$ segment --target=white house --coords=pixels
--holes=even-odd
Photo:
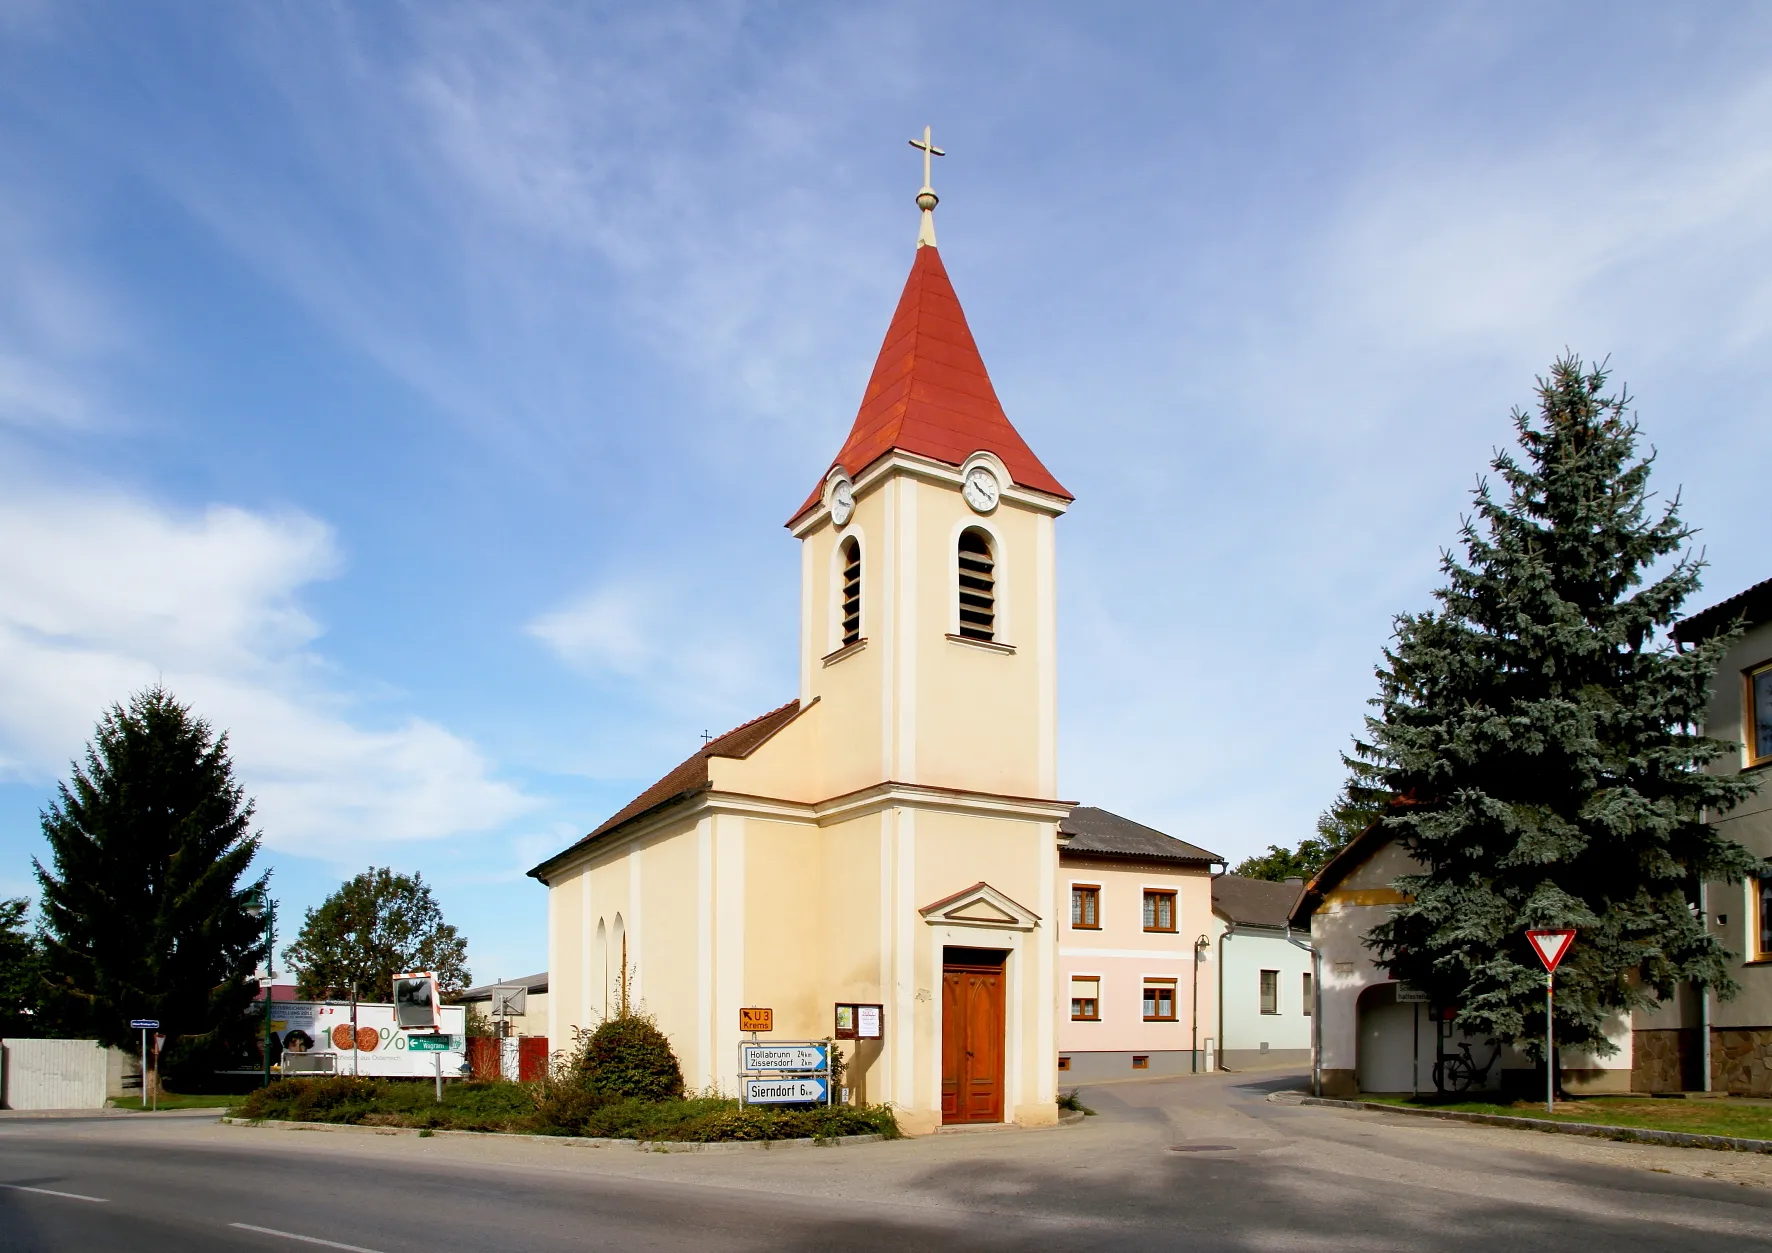
[[[1311,952],[1304,938],[1290,935],[1289,914],[1304,885],[1300,878],[1281,883],[1224,874],[1212,883],[1212,906],[1219,925],[1216,937],[1219,1019],[1217,1035],[1221,1042],[1220,1067],[1231,1070],[1308,1065],[1311,1059],[1314,990]]]

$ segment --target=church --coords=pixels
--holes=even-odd
[[[529,872],[549,889],[550,1037],[559,1042],[612,1011],[624,969],[630,992],[671,1038],[691,1087],[738,1090],[742,1009],[772,1009],[774,1039],[820,1039],[842,1033],[839,1006],[866,1006],[870,1029],[844,1045],[852,1100],[893,1104],[905,1132],[918,1135],[958,1121],[1049,1125],[1057,1120],[1060,991],[1061,825],[1073,807],[1057,796],[1055,525],[1073,499],[1007,419],[936,246],[926,133],[919,237],[911,269],[847,439],[785,525],[801,546],[798,691],[790,701],[711,741],[586,836]]]

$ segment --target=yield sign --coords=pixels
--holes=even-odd
[[[1527,931],[1526,935],[1548,972],[1553,973],[1571,946],[1576,933],[1574,929],[1534,929]]]

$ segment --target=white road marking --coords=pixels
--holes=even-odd
[[[236,1222],[229,1225],[235,1228],[340,1250],[345,1250],[349,1253],[379,1253],[379,1251],[316,1237],[248,1224]]]
[[[0,1184],[0,1188],[20,1191],[97,1203],[108,1203],[108,1199],[79,1194],[23,1185],[7,1184]]]

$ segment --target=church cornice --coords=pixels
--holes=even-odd
[[[958,493],[963,483],[962,467],[928,457],[895,449],[878,458],[853,478],[853,491],[857,501],[894,473],[905,474]],[[1066,512],[1070,503],[1066,498],[1014,483],[1000,459],[992,457],[1002,473],[1002,500],[1055,518]],[[830,508],[821,500],[789,523],[790,534],[802,540],[823,525],[831,525]]]
[[[530,873],[547,881],[588,863],[618,854],[662,832],[676,830],[710,815],[735,815],[825,827],[895,808],[901,808],[1057,823],[1063,820],[1077,803],[888,781],[815,803],[708,789],[684,794],[581,848],[571,849]]]

